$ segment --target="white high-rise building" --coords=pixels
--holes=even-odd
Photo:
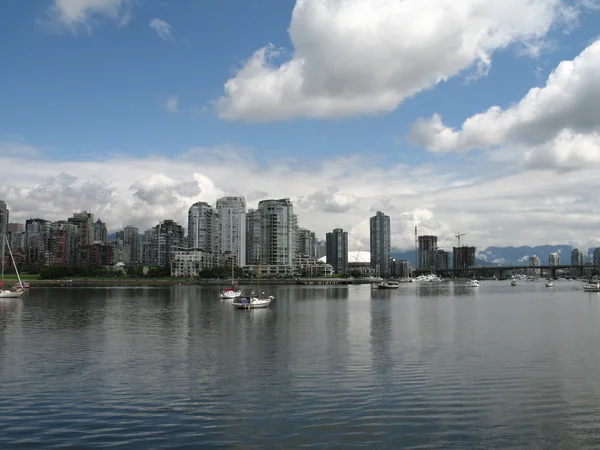
[[[549,255],[549,265],[552,266],[559,266],[560,264],[560,255],[556,252],[554,252]]]
[[[293,206],[289,198],[276,200],[272,199],[260,201],[257,208],[260,213],[261,222],[260,249],[260,260],[261,264],[270,265],[292,265],[296,250],[297,239],[296,238],[296,219],[293,212]]]
[[[228,253],[234,256],[239,266],[246,265],[246,202],[244,197],[224,197],[217,200],[216,205],[215,236],[218,247],[218,254],[221,255]]]
[[[201,249],[206,252],[213,253],[215,249],[214,228],[214,210],[207,202],[197,202],[190,207],[188,213],[188,244],[190,248],[194,248]]]

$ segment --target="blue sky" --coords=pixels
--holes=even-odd
[[[143,0],[36,0],[0,3],[0,51],[3,61],[0,115],[0,164],[27,167],[20,175],[7,175],[0,189],[16,221],[41,214],[55,220],[81,208],[93,211],[114,229],[131,223],[144,229],[168,215],[183,223],[187,206],[197,200],[213,201],[220,195],[235,193],[250,197],[292,197],[301,222],[321,235],[338,225],[350,230],[356,246],[366,238],[365,224],[375,208],[384,206],[395,221],[394,246],[410,248],[410,230],[416,222],[451,246],[456,229],[469,229],[477,246],[508,243],[594,243],[600,236],[593,218],[581,215],[600,207],[586,189],[589,167],[600,160],[597,138],[600,126],[576,83],[582,73],[593,78],[597,58],[592,46],[599,34],[600,9],[594,1],[510,0],[503,2],[466,0],[446,7],[441,0],[406,0],[403,5],[390,0],[279,0],[163,1]],[[544,86],[560,63],[580,57],[582,69],[545,92],[547,102],[535,102],[529,90]],[[499,199],[494,218],[482,192],[492,200],[507,183],[515,189]],[[153,202],[147,192],[168,194],[174,200],[167,206]],[[33,193],[42,191],[62,196],[60,200],[39,202]],[[541,192],[548,197],[538,202],[523,199],[522,191]],[[198,183],[198,192],[181,192],[177,189],[192,180]],[[552,193],[545,185],[550,176],[563,180]],[[270,44],[276,53],[261,59],[260,51]],[[532,105],[518,109],[510,108],[528,97]],[[572,89],[572,104],[552,93],[560,90],[568,99]],[[503,114],[481,115],[496,105]],[[537,107],[549,117],[530,112]],[[152,24],[162,24],[162,33]]]

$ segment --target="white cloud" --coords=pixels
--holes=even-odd
[[[166,101],[165,104],[165,108],[167,112],[174,114],[176,114],[180,112],[179,105],[179,97],[175,95],[173,96],[169,96]]]
[[[299,218],[299,225],[314,231],[323,239],[326,232],[339,228],[349,231],[349,240],[354,249],[368,250],[369,234],[369,219],[379,207],[392,218],[392,246],[409,250],[414,249],[414,225],[419,224],[419,234],[437,234],[441,248],[449,249],[456,244],[455,233],[468,233],[460,241],[483,249],[490,245],[513,245],[557,243],[576,243],[585,249],[588,242],[600,241],[597,219],[600,209],[600,182],[595,165],[557,176],[552,171],[540,170],[503,174],[496,166],[476,163],[480,177],[472,180],[473,165],[468,160],[455,168],[445,164],[416,167],[393,165],[378,168],[359,156],[318,161],[314,166],[299,167],[298,161],[275,161],[266,166],[260,165],[249,150],[232,147],[196,148],[174,157],[112,157],[102,160],[75,162],[52,160],[40,150],[37,157],[5,151],[9,145],[0,144],[0,167],[19,167],[18,171],[4,171],[0,192],[0,198],[8,202],[12,221],[22,222],[32,216],[58,220],[71,216],[74,211],[87,210],[107,223],[112,232],[132,224],[144,230],[165,219],[173,219],[187,228],[187,210],[196,200],[214,204],[217,198],[226,195],[247,195],[248,207],[256,207],[260,199],[289,197]]]
[[[338,188],[333,186],[330,186],[324,189],[319,190],[305,197],[301,197],[298,199],[298,203],[301,207],[315,211],[337,213],[346,213],[351,210],[358,200],[354,195],[341,193]]]
[[[172,40],[172,31],[171,33],[173,27],[165,21],[157,18],[155,18],[150,21],[150,26],[158,35],[161,39],[166,40]]]
[[[121,26],[127,24],[131,18],[131,8],[134,0],[55,0],[48,11],[48,18],[40,22],[52,27],[57,30],[69,29],[75,31],[82,29],[90,33],[92,26],[97,19],[101,17],[106,17],[115,21]]]
[[[435,152],[465,152],[475,149],[486,149],[511,146],[520,148],[528,164],[536,163],[545,167],[574,168],[599,161],[600,149],[598,135],[600,131],[600,39],[589,46],[573,60],[561,62],[548,77],[545,86],[533,88],[516,104],[506,109],[494,106],[465,120],[460,129],[456,130],[444,125],[440,116],[435,113],[431,119],[420,119],[413,125],[410,136],[412,142]]]
[[[260,120],[279,120],[300,117],[324,118],[386,113],[395,109],[404,99],[473,67],[478,76],[485,75],[491,65],[494,52],[516,43],[526,48],[537,48],[553,25],[576,21],[579,8],[567,6],[562,0],[464,0],[460,1],[428,0],[297,0],[292,16],[289,32],[294,48],[292,57],[279,63],[284,55],[272,45],[257,50],[236,74],[224,86],[225,94],[217,103],[221,117],[229,119]]]

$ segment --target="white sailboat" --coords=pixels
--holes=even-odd
[[[237,298],[241,296],[241,290],[236,290],[235,287],[234,270],[233,261],[232,264],[232,280],[231,287],[225,288],[221,291],[220,296],[221,299],[233,299]]]
[[[23,295],[24,291],[23,284],[20,278],[20,276],[6,235],[3,235],[0,253],[0,256],[2,260],[1,268],[0,291],[0,298],[17,298]],[[5,260],[4,256],[5,252],[5,243],[9,251],[10,257],[18,279],[18,286],[12,290],[7,290],[3,289],[4,283],[4,270]]]
[[[256,290],[257,296],[249,295],[251,296],[240,297],[236,298],[232,303],[235,309],[250,309],[265,308],[269,306],[271,302],[275,297],[271,295],[265,298],[265,293],[260,291],[259,278],[260,280],[260,258],[257,267],[257,283]]]

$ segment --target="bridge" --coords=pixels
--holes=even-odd
[[[471,277],[485,273],[493,272],[496,278],[504,278],[504,272],[528,273],[534,270],[538,270],[551,273],[551,277],[555,279],[557,270],[568,270],[577,269],[579,274],[596,274],[600,273],[600,265],[578,265],[566,264],[564,265],[556,265],[518,266],[514,265],[506,266],[477,266],[466,268],[455,268],[435,270],[434,272],[443,277]],[[432,273],[432,269],[418,269],[414,271],[415,276],[428,274]]]

